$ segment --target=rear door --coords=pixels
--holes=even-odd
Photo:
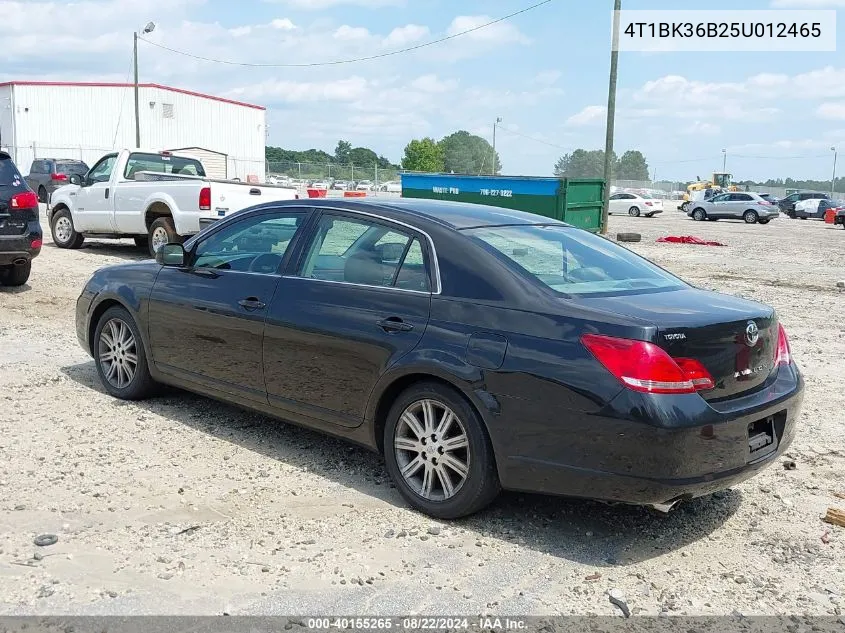
[[[10,202],[13,195],[28,191],[29,187],[8,154],[0,152],[0,236],[16,236],[23,235],[27,230],[28,224],[36,215],[37,211],[30,209],[11,209]]]
[[[420,340],[429,320],[433,274],[428,242],[422,234],[410,227],[365,215],[332,211],[321,214],[297,267],[282,279],[269,310],[263,347],[265,380],[271,405],[317,420],[352,427],[362,424],[370,393],[385,370],[414,348]]]

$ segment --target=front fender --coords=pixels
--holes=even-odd
[[[75,206],[76,195],[80,188],[78,185],[66,185],[54,191],[50,198],[50,207],[48,213],[48,220],[51,217],[53,209],[59,206],[64,206],[69,210],[72,217]]]

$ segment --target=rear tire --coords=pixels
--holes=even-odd
[[[706,212],[701,208],[696,208],[693,212],[692,216],[693,220],[700,221],[704,221],[707,217]]]
[[[384,454],[388,473],[402,496],[410,505],[421,512],[438,519],[455,519],[475,513],[493,501],[500,490],[493,449],[481,418],[460,393],[449,387],[437,383],[423,382],[410,387],[397,398],[390,410],[384,432]],[[441,430],[437,427],[450,412],[454,416],[450,425]],[[407,423],[407,419],[416,420],[416,429]],[[449,441],[457,448],[443,447]],[[459,470],[452,469],[452,464],[458,466]]]
[[[49,202],[49,196],[44,186],[43,185],[38,187],[37,195],[39,203],[43,203],[45,204]]]
[[[743,219],[746,224],[753,224],[758,223],[759,217],[756,211],[751,210],[747,210],[743,215]]]
[[[107,392],[114,397],[125,400],[137,400],[145,398],[154,391],[156,384],[150,375],[141,334],[134,320],[127,310],[121,306],[114,306],[105,311],[98,322],[95,331],[92,346],[92,350],[99,378]]]
[[[50,226],[52,238],[57,247],[69,249],[77,249],[81,247],[84,241],[84,236],[76,232],[73,224],[73,220],[69,210],[65,208],[62,208],[52,214]]]
[[[181,244],[184,241],[182,237],[177,234],[172,217],[164,216],[156,219],[150,226],[148,236],[148,244],[150,253],[154,258],[158,249],[168,243],[177,243]]]
[[[640,215],[640,210],[637,206],[632,206],[629,210],[628,212],[631,217],[639,217]]]
[[[24,285],[29,279],[31,271],[31,261],[30,261],[23,265],[15,265],[8,267],[4,270],[0,270],[0,282],[2,285],[15,287]]]

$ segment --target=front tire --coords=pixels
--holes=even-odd
[[[98,375],[106,391],[114,397],[124,400],[137,400],[145,398],[152,393],[155,383],[150,374],[140,332],[133,318],[124,307],[114,306],[105,311],[98,322],[95,330],[92,348]]]
[[[388,415],[384,433],[384,453],[388,473],[402,496],[415,509],[438,519],[455,519],[472,514],[486,506],[496,497],[500,489],[492,447],[482,420],[461,394],[449,387],[436,383],[419,383],[404,391],[394,403]]]
[[[638,207],[634,206],[630,208],[628,212],[631,217],[639,217],[640,213],[640,209]]]
[[[155,257],[156,252],[163,246],[169,243],[181,243],[185,240],[177,234],[172,217],[164,216],[156,219],[150,226],[148,236],[149,249],[151,256]]]
[[[751,210],[747,210],[743,215],[743,219],[746,224],[753,224],[758,223],[759,217],[756,211]]]
[[[698,208],[693,211],[692,218],[697,221],[704,221],[707,217],[706,212],[702,208]]]
[[[76,232],[74,226],[72,217],[68,208],[62,208],[52,214],[50,226],[52,238],[57,247],[69,249],[77,249],[81,247],[84,241],[84,236]]]
[[[15,287],[24,285],[29,279],[31,271],[31,261],[29,261],[22,265],[14,265],[9,267],[4,270],[0,270],[0,284],[7,286]]]

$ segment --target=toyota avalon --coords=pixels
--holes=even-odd
[[[78,298],[76,320],[79,342],[93,357],[104,388],[117,399],[139,399],[152,395],[158,383],[176,386],[355,442],[382,454],[398,491],[412,507],[441,519],[473,514],[493,500],[501,488],[645,505],[667,510],[679,502],[733,486],[773,463],[794,438],[804,384],[777,313],[767,305],[696,288],[605,237],[536,215],[479,205],[404,199],[384,201],[314,199],[263,204],[221,220],[184,243],[164,246],[153,261],[124,263],[96,271]]]

